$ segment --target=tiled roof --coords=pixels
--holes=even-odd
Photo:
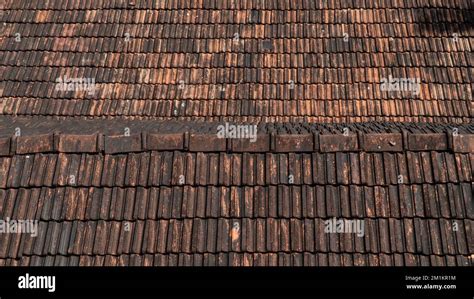
[[[0,4],[0,219],[39,220],[38,236],[0,232],[0,265],[401,265],[474,265],[474,212],[473,189],[474,163],[473,88],[474,8],[472,0],[445,1],[439,0],[266,1],[256,0],[137,1],[101,0],[2,0]],[[216,133],[219,124],[256,124],[258,134],[255,142],[243,139],[220,139]],[[326,220],[363,220],[365,235],[324,232]],[[418,90],[382,90],[381,85],[386,78],[419,80]],[[57,78],[93,79],[94,89],[62,90]]]
[[[427,0],[413,1],[311,1],[210,1],[32,1],[4,0],[0,7],[0,97],[0,113],[7,115],[62,117],[143,118],[281,122],[296,121],[325,122],[356,122],[379,121],[465,123],[472,121],[473,41],[473,4],[472,0],[444,1]],[[419,93],[415,95],[405,92],[389,92],[380,90],[381,79],[391,77],[420,79]],[[56,89],[56,78],[94,78],[97,85],[96,94],[90,95],[84,91],[64,91]]]
[[[471,265],[474,248],[472,227],[474,219],[472,192],[473,188],[474,156],[472,126],[463,126],[455,137],[448,131],[417,134],[402,130],[398,133],[389,133],[355,131],[348,136],[332,133],[269,134],[260,136],[255,144],[228,142],[203,129],[190,133],[158,133],[142,132],[128,136],[81,135],[65,133],[45,134],[50,129],[37,127],[34,135],[0,138],[0,210],[2,218],[39,220],[39,234],[35,239],[28,234],[0,234],[0,260],[6,264],[43,265],[287,265]],[[332,218],[365,220],[365,235],[324,233],[325,221]],[[374,124],[365,124],[366,131],[377,128]],[[451,229],[454,222],[459,230]]]

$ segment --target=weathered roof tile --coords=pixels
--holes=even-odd
[[[142,151],[142,140],[141,135],[137,134],[136,135],[126,136],[119,136],[121,135],[113,136],[106,136],[105,139],[104,151],[108,154],[121,153]]]
[[[20,136],[16,138],[16,153],[19,154],[37,153],[42,152],[54,152],[54,134],[49,134],[47,135]]]
[[[319,144],[321,152],[334,152],[355,151],[359,150],[358,140],[357,135],[353,134],[345,135],[340,134],[338,135],[319,135]]]
[[[63,135],[58,135],[58,151],[68,153],[93,153],[98,152],[99,148],[98,145],[98,140],[97,135],[74,135],[66,134],[68,135],[61,134]]]

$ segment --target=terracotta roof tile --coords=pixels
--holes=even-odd
[[[415,266],[472,265],[473,177],[474,166],[471,62],[466,54],[472,50],[471,5],[467,0],[448,5],[404,2],[359,3],[356,10],[350,1],[238,2],[204,0],[191,2],[79,1],[56,2],[8,1],[0,18],[6,32],[0,42],[0,218],[39,220],[38,237],[27,234],[0,234],[0,265],[244,266]],[[364,224],[364,235],[326,232],[327,220],[359,220]],[[222,138],[217,134],[219,125],[257,125],[256,138]],[[382,79],[420,79],[419,92],[382,90]],[[56,78],[94,78],[94,90],[61,90]],[[14,42],[17,31],[22,42]]]
[[[101,3],[83,6],[75,2],[70,5],[28,3],[21,1],[17,4],[9,3],[6,11],[33,14],[28,23],[13,14],[3,14],[2,20],[6,25],[8,37],[18,30],[23,42],[4,39],[0,46],[5,58],[2,64],[1,93],[6,99],[1,112],[8,115],[85,117],[188,118],[215,119],[229,118],[239,121],[251,116],[259,120],[289,121],[291,116],[329,122],[390,120],[468,123],[472,116],[468,112],[470,98],[468,68],[469,64],[464,54],[469,51],[469,0],[445,8],[446,14],[439,16],[439,4],[431,4],[420,12],[420,4],[392,3],[353,9],[353,3],[341,5],[337,0],[323,7],[309,1],[297,6],[247,3],[237,6],[206,1],[189,7],[174,2],[158,5],[148,3],[132,6]],[[377,89],[381,77],[390,75],[423,78],[421,92],[416,102],[407,101],[405,92],[390,94]],[[83,90],[78,92],[55,90],[55,79],[62,75],[94,77],[99,86],[93,97]],[[456,41],[440,27],[460,33]],[[173,111],[175,96],[185,105]],[[287,87],[289,79],[294,81],[294,90]],[[343,36],[342,27],[347,28],[347,41]],[[151,61],[161,61],[158,69]],[[324,109],[310,109],[313,104]],[[130,41],[124,38],[126,33],[130,34]],[[148,38],[153,30],[154,39]],[[176,83],[182,80],[184,87]]]

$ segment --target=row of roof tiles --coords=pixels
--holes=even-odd
[[[238,42],[230,37],[226,39],[213,36],[209,38],[131,38],[126,41],[128,31],[117,37],[104,38],[100,37],[35,37],[21,36],[21,32],[12,32],[11,36],[1,38],[0,51],[29,51],[34,50],[41,51],[68,52],[73,51],[94,53],[99,49],[106,52],[139,53],[151,53],[155,52],[170,53],[218,53],[227,52],[255,54],[260,53],[289,53],[293,54],[312,53],[323,53],[342,54],[346,52],[379,52],[384,50],[388,52],[400,52],[405,49],[417,52],[451,52],[470,51],[473,47],[471,38],[464,39],[458,36],[459,40],[454,41],[453,37],[441,38],[411,38],[407,39],[399,37],[392,38],[388,35],[383,38],[366,38],[352,37],[346,42],[340,36],[323,38],[291,38],[265,39],[241,38]],[[15,27],[8,30],[15,31]]]
[[[277,45],[282,42],[295,42],[290,39],[300,40],[310,38],[328,44],[325,48],[336,47],[331,43],[336,43],[339,48],[358,47],[367,43],[388,44],[402,44],[413,49],[418,48],[428,50],[433,47],[449,49],[468,47],[471,40],[467,23],[455,23],[456,27],[451,31],[459,33],[455,36],[447,31],[428,37],[432,34],[426,34],[420,24],[403,22],[404,23],[346,24],[326,24],[317,22],[256,24],[222,23],[177,23],[175,19],[172,23],[165,23],[161,20],[151,23],[128,23],[123,21],[114,23],[94,22],[79,23],[71,19],[63,23],[54,18],[55,22],[35,23],[28,23],[16,22],[9,20],[3,24],[3,30],[0,36],[14,39],[15,33],[19,33],[21,37],[71,37],[75,38],[96,37],[106,37],[124,39],[127,32],[130,39],[151,38],[157,39],[159,43],[163,43],[165,39],[171,38],[198,39],[228,39],[237,49],[240,44],[237,37],[245,42],[256,42],[250,39],[256,38],[262,40],[268,38]],[[429,39],[433,39],[433,43],[428,43]],[[56,15],[65,14],[57,11]],[[382,37],[390,38],[388,41]],[[367,35],[363,34],[365,29]]]
[[[342,9],[346,8],[355,9],[399,8],[405,8],[409,9],[421,7],[422,8],[452,8],[464,9],[472,7],[470,0],[462,0],[454,2],[448,2],[441,0],[405,1],[401,0],[391,1],[379,0],[375,0],[368,2],[364,0],[343,1],[335,0],[322,1],[306,0],[299,1],[295,3],[290,0],[285,0],[276,2],[255,0],[243,0],[238,2],[231,0],[217,1],[213,0],[181,1],[164,1],[160,2],[150,1],[144,1],[100,0],[68,1],[39,0],[23,1],[7,0],[4,4],[3,8],[19,9],[31,9],[35,10],[42,9],[70,10],[87,9],[123,9],[132,10],[141,8],[152,9],[187,9],[191,8],[210,9],[274,9],[278,10],[305,9],[311,10],[324,9]]]
[[[85,83],[74,91],[63,91],[58,88],[58,84],[53,82],[23,81],[3,81],[0,85],[0,95],[5,99],[1,102],[4,112],[16,110],[47,115],[46,106],[53,106],[55,115],[67,115],[71,107],[78,108],[94,115],[105,115],[134,113],[136,115],[147,115],[158,114],[162,116],[172,115],[175,110],[191,115],[206,113],[212,114],[235,115],[246,113],[260,117],[265,111],[293,115],[301,114],[306,111],[310,115],[322,115],[322,116],[359,114],[354,116],[386,115],[405,116],[426,116],[430,117],[445,116],[472,117],[472,90],[469,84],[428,84],[412,85],[414,91],[381,91],[381,83],[302,84],[293,82],[268,84],[236,83],[195,84],[177,83],[160,84],[122,83],[90,83],[94,79],[87,79],[89,83]],[[139,108],[143,108],[146,112],[140,112]]]
[[[356,89],[363,84],[351,86],[352,83],[367,83],[364,88],[373,90],[374,95],[378,98],[386,98],[388,94],[396,94],[392,98],[397,97],[397,93],[381,89],[382,83],[390,78],[409,78],[420,81],[412,84],[419,84],[420,94],[412,95],[412,98],[422,98],[428,94],[430,86],[447,91],[456,88],[449,84],[461,84],[464,89],[470,89],[469,68],[447,68],[443,67],[435,68],[386,68],[382,67],[372,68],[308,68],[304,69],[287,67],[283,68],[230,68],[214,67],[210,69],[206,68],[161,68],[152,68],[146,69],[72,67],[22,67],[0,66],[0,81],[38,82],[57,83],[57,78],[85,78],[94,78],[95,88],[100,89],[111,83],[123,83],[162,84],[173,85],[180,89],[175,94],[193,94],[187,88],[196,88],[195,84],[203,85],[218,84],[210,87],[219,88],[218,92],[224,95],[231,95],[235,89],[243,89],[248,88],[255,92],[265,93],[267,97],[271,96],[270,88],[280,88],[274,84],[283,85],[288,93],[300,94],[304,90],[308,91],[324,84],[337,84],[336,88],[346,90],[349,94],[351,89]],[[4,91],[5,96],[9,95],[8,91]],[[431,98],[438,98],[434,94]],[[330,92],[332,88],[326,88]],[[12,95],[17,94],[11,91]],[[224,92],[229,88],[229,92]],[[403,91],[398,92],[403,95]],[[252,82],[250,86],[248,81]]]
[[[16,132],[16,128],[20,128],[23,136],[35,135],[44,135],[53,132],[58,134],[89,135],[100,134],[109,135],[124,135],[124,128],[130,128],[130,132],[145,132],[157,134],[168,134],[173,133],[184,134],[184,132],[203,134],[204,133],[216,133],[219,125],[225,126],[225,122],[201,122],[197,121],[165,120],[148,119],[144,120],[132,119],[65,119],[37,118],[14,116],[1,116],[0,121],[0,136],[7,137]],[[459,134],[474,134],[474,125],[470,124],[458,124],[460,125],[437,123],[377,122],[355,123],[319,123],[304,121],[297,122],[261,122],[229,123],[236,125],[242,124],[257,125],[257,131],[261,134],[281,134],[285,135],[292,134],[318,134],[322,135],[333,134],[337,135],[345,132],[354,133],[359,132],[368,134],[383,133],[398,133],[407,132],[407,134],[443,134],[457,130]]]
[[[458,255],[454,256],[450,255],[441,256],[435,255],[424,255],[407,253],[403,254],[363,254],[357,253],[353,254],[347,253],[340,254],[335,253],[240,253],[231,252],[215,254],[205,253],[188,254],[184,253],[178,254],[140,254],[106,255],[84,255],[80,256],[70,255],[39,256],[35,255],[22,257],[17,259],[0,259],[0,266],[469,266],[474,264],[470,256]]]
[[[207,24],[214,23],[251,24],[255,26],[259,24],[292,23],[354,24],[392,23],[396,25],[404,24],[423,23],[429,21],[450,24],[454,24],[458,27],[462,27],[465,23],[470,24],[469,11],[473,8],[445,8],[420,6],[412,8],[400,7],[365,8],[357,7],[346,9],[325,8],[321,9],[301,9],[294,7],[286,10],[276,9],[243,9],[236,7],[219,9],[207,8],[189,8],[175,9],[169,8],[147,9],[102,9],[83,9],[71,10],[58,8],[54,9],[43,9],[39,7],[35,9],[6,9],[4,13],[0,18],[0,22],[37,23],[131,23],[162,23]]]
[[[232,116],[160,116],[157,121],[167,121],[171,122],[177,120],[191,123],[196,122],[219,122],[250,123],[300,123],[307,122],[323,124],[337,124],[360,123],[388,121],[395,123],[405,122],[409,123],[440,124],[462,125],[471,121],[471,118],[453,117],[438,117],[416,116],[287,116],[281,115],[255,116],[236,115]],[[120,119],[122,121],[148,121],[156,118],[150,116],[114,114],[108,115],[98,115],[94,116],[90,115],[82,115],[76,114],[67,116],[63,115],[42,115],[43,119],[59,121],[77,120],[79,116],[85,117],[89,120],[94,120],[107,121]],[[12,116],[19,117],[28,117],[33,115],[20,113],[14,114],[9,113],[2,115],[8,117]]]
[[[451,126],[461,126],[471,119],[461,118],[431,117],[384,117],[380,116],[362,117],[350,117],[346,116],[340,117],[319,117],[301,116],[297,117],[287,116],[222,116],[202,117],[178,117],[179,121],[191,123],[198,122],[202,123],[207,122],[214,123],[224,121],[238,123],[265,123],[269,124],[280,123],[299,123],[309,122],[322,124],[345,125],[351,122],[354,124],[372,122],[377,123],[383,121],[390,121],[393,123],[399,123],[403,121],[409,122],[413,124],[421,122],[421,124],[445,124],[449,122]],[[119,119],[124,122],[135,121],[149,121],[153,119],[159,121],[172,122],[177,120],[176,117],[161,117],[157,120],[156,118],[135,116],[122,116],[119,118],[112,116],[98,116],[93,118],[89,116],[86,120],[113,121]],[[49,116],[42,116],[42,119],[66,122],[72,120],[77,121],[77,118],[62,116]],[[29,118],[20,114],[13,116],[17,118]],[[3,115],[3,117],[10,117],[13,115]],[[6,129],[0,128],[0,132]],[[8,130],[7,134],[11,133]]]
[[[111,97],[116,99],[108,100],[80,99],[74,94],[69,94],[69,98],[62,97],[58,98],[5,97],[0,103],[2,114],[29,115],[86,116],[141,116],[145,117],[196,116],[208,117],[225,116],[247,116],[251,117],[278,116],[285,117],[298,116],[341,117],[365,118],[374,116],[378,116],[382,119],[390,117],[403,119],[404,117],[433,119],[447,117],[451,119],[473,118],[472,102],[462,91],[460,86],[453,85],[451,91],[445,101],[443,91],[435,85],[430,86],[431,92],[434,96],[437,89],[442,100],[396,99],[359,99],[361,94],[354,94],[353,99],[341,99],[342,95],[337,92],[331,100],[330,89],[326,92],[320,85],[319,91],[330,98],[324,99],[314,99],[316,93],[308,93],[312,99],[298,100],[296,95],[292,92],[284,96],[287,100],[249,99],[249,94],[234,94],[231,99],[226,99],[217,92],[218,87],[207,85],[195,88],[196,94],[191,98],[184,98],[180,97],[173,99],[173,93],[166,91],[166,86],[150,86],[142,85],[138,89],[130,84],[129,88],[116,88]],[[38,91],[44,84],[28,83],[27,93],[31,93],[32,86]],[[1,84],[13,88],[19,88],[23,83],[15,84]],[[147,99],[130,100],[126,98],[135,94],[138,97]],[[151,99],[154,88],[156,98],[164,98],[160,100]],[[166,92],[160,95],[159,90]],[[451,88],[445,88],[446,93]],[[284,95],[274,95],[278,98]],[[99,97],[105,98],[105,94]]]
[[[184,153],[176,151],[153,152],[111,155],[93,154],[29,154],[0,158],[0,188],[71,186],[121,187],[177,186],[181,185],[214,186],[232,186],[295,185],[310,184],[327,185],[350,185],[383,186],[392,185],[472,182],[474,166],[472,154],[456,154],[445,152],[367,153],[317,153],[309,154],[281,153],[277,154],[241,153],[232,154],[224,153]]]
[[[341,77],[339,79],[351,82],[370,82],[381,77],[377,70],[373,67],[381,68],[382,73],[389,67],[392,77],[411,76],[416,76],[421,78],[421,74],[427,74],[431,78],[444,78],[446,71],[450,76],[455,75],[460,82],[464,82],[467,74],[465,68],[473,66],[465,53],[452,51],[447,52],[439,51],[434,52],[414,51],[402,48],[402,52],[392,52],[388,51],[361,53],[307,53],[291,54],[255,53],[251,54],[223,52],[215,53],[144,53],[80,52],[22,51],[2,51],[3,59],[0,63],[3,66],[15,66],[20,68],[1,68],[5,71],[9,70],[15,74],[2,74],[5,79],[18,79],[18,73],[22,73],[25,66],[33,67],[48,66],[53,71],[57,67],[90,67],[119,69],[124,68],[131,69],[135,68],[150,69],[145,72],[155,72],[156,62],[159,61],[160,69],[173,68],[210,68],[209,72],[214,69],[243,67],[248,68],[284,68],[295,69],[313,68],[313,72],[321,73],[329,77],[336,77],[335,73]],[[366,73],[357,73],[359,67],[366,69]],[[211,80],[219,79],[208,75],[206,79]],[[300,72],[306,72],[306,70],[300,70],[295,75],[300,76]],[[223,75],[233,73],[229,70]],[[438,76],[433,70],[441,72]],[[24,74],[25,78],[30,78],[28,74]]]
[[[161,151],[186,150],[192,152],[234,152],[263,153],[320,152],[324,153],[337,152],[393,152],[416,151],[443,151],[450,150],[456,153],[474,153],[474,134],[461,134],[454,130],[443,133],[420,134],[404,132],[400,133],[378,133],[348,132],[340,134],[321,134],[317,133],[295,134],[267,134],[257,132],[257,127],[249,124],[228,124],[217,128],[216,132],[202,133],[146,133],[127,135],[108,135],[100,134],[86,135],[64,134],[51,134],[5,137],[0,138],[0,156],[8,156],[16,154],[47,153],[57,152],[64,153],[101,153],[110,154],[152,151]],[[233,129],[234,138],[226,138],[218,135],[219,130],[224,131],[226,137],[230,137]]]
[[[255,218],[295,218],[293,219],[338,217],[353,218],[423,218],[474,219],[473,188],[472,182],[461,184],[442,184],[404,185],[384,187],[350,186],[287,186],[283,185],[260,187],[221,187],[207,186],[195,187],[189,186],[138,188],[99,188],[89,187],[75,188],[71,187],[14,189],[0,189],[0,216],[4,219],[33,219],[46,221],[83,220],[112,220],[123,221],[166,219]]]
[[[0,258],[16,258],[25,255],[104,255],[158,253],[198,253],[243,252],[258,253],[297,252],[378,253],[414,253],[444,255],[453,254],[470,255],[474,253],[473,233],[472,228],[474,221],[466,220],[453,221],[446,219],[363,219],[364,232],[362,236],[352,233],[327,233],[325,219],[276,219],[272,218],[260,219],[198,219],[120,222],[114,221],[92,221],[38,222],[37,237],[30,234],[0,234],[2,245],[0,249]]]

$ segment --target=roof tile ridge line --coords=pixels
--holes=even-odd
[[[48,217],[41,216],[41,218],[35,219],[36,221],[46,223],[55,222],[53,223],[84,222],[135,222],[158,221],[164,220],[168,221],[173,220],[178,221],[182,221],[190,219],[201,219],[205,220],[212,219],[241,220],[245,219],[252,220],[270,219],[279,220],[286,220],[291,219],[303,221],[306,220],[329,220],[334,218],[343,219],[391,220],[390,219],[399,221],[410,220],[420,220],[424,221],[433,220],[442,220],[447,221],[452,220],[464,222],[474,221],[472,219],[463,217],[445,217],[441,216],[437,217],[431,216],[414,216],[404,217],[382,216],[351,216],[349,217],[340,215],[340,216],[331,215],[310,217],[306,216],[251,216],[253,217],[245,216],[235,216],[230,215],[222,216],[197,216],[199,215],[190,216],[172,217],[166,218],[162,217],[150,218],[143,218],[123,217],[119,219],[117,218],[97,218],[101,216],[92,218],[90,215],[85,215],[82,219],[76,218],[54,218],[50,216]],[[23,220],[20,218],[10,217],[13,220]]]
[[[429,186],[435,187],[439,185],[446,186],[451,185],[459,187],[473,183],[469,179],[463,180],[444,182],[437,181],[439,182],[407,183],[401,183],[373,184],[361,183],[357,184],[349,183],[320,183],[316,182],[310,183],[274,183],[256,184],[252,185],[248,184],[231,184],[227,185],[223,184],[171,184],[141,185],[98,185],[68,184],[34,185],[24,185],[0,187],[0,190],[18,190],[22,189],[26,190],[41,189],[87,189],[91,188],[100,189],[119,189],[123,190],[128,189],[136,189],[138,188],[147,190],[152,189],[167,188],[165,189],[190,188],[194,188],[195,189],[203,187],[209,188],[224,189],[238,188],[243,189],[247,188],[252,189],[260,188],[263,189],[267,189],[276,187],[299,188],[329,187],[334,188],[344,188],[350,186],[365,188],[382,188],[386,189],[392,187],[405,188]]]
[[[98,153],[113,154],[152,151],[166,151],[177,150],[195,152],[226,152],[241,153],[245,152],[258,153],[270,152],[274,153],[315,152],[327,153],[334,152],[392,152],[415,151],[450,151],[456,153],[474,153],[474,134],[466,133],[460,133],[456,130],[450,129],[443,133],[411,133],[402,128],[401,132],[390,133],[372,132],[367,133],[357,130],[341,133],[314,132],[302,133],[285,133],[281,134],[269,133],[258,134],[254,142],[248,138],[219,138],[216,134],[208,132],[202,133],[192,133],[188,131],[176,133],[153,133],[144,131],[136,134],[118,135],[107,135],[99,133],[87,134],[74,134],[57,132],[37,135],[0,137],[0,156],[9,156],[17,154],[52,153]]]

